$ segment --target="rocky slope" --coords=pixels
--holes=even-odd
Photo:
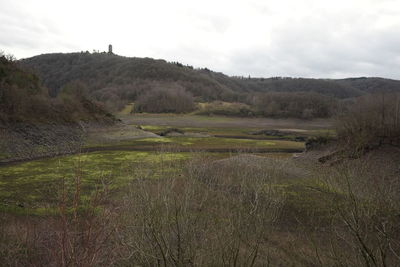
[[[47,88],[43,86],[37,76],[21,68],[18,63],[9,61],[4,57],[0,57],[0,160],[4,161],[34,158],[47,155],[55,155],[64,154],[79,149],[81,138],[84,134],[83,125],[113,125],[117,120],[99,105],[79,93],[79,88],[73,88],[56,98],[50,96]]]

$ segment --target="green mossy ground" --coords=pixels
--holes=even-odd
[[[225,149],[256,149],[269,148],[272,150],[285,149],[289,148],[292,149],[303,149],[304,147],[303,143],[295,142],[291,141],[273,140],[263,140],[241,139],[231,138],[203,137],[167,137],[159,140],[152,138],[141,139],[135,140],[134,144],[140,144],[144,143],[148,144],[157,143],[166,143],[180,145],[182,146],[200,149],[218,148]]]
[[[0,160],[5,159],[7,159],[9,156],[9,154],[3,152],[1,153],[0,154]]]
[[[231,157],[236,154],[228,153],[200,153],[178,152],[164,152],[118,151],[104,151],[84,154],[38,160],[0,167],[0,210],[20,214],[34,214],[38,215],[55,213],[55,206],[59,201],[63,181],[72,191],[75,177],[80,176],[82,199],[88,198],[98,187],[109,183],[108,189],[116,195],[134,178],[154,179],[182,174],[186,161],[197,155],[219,159]],[[264,157],[283,158],[291,157],[291,153],[261,153]]]
[[[57,213],[56,203],[58,203],[63,180],[71,191],[74,184],[74,177],[80,176],[81,181],[81,200],[89,199],[95,189],[105,183],[115,196],[134,178],[152,178],[168,177],[182,174],[187,160],[198,154],[197,152],[179,152],[180,150],[187,151],[206,151],[221,150],[217,152],[201,152],[201,155],[218,159],[230,157],[237,153],[250,152],[260,156],[287,159],[293,155],[284,151],[304,150],[304,143],[287,140],[276,140],[276,137],[258,136],[249,134],[264,128],[246,126],[240,127],[234,126],[218,125],[222,123],[235,123],[235,118],[182,115],[142,115],[149,119],[154,116],[157,120],[165,117],[163,124],[142,126],[143,130],[158,134],[170,128],[177,128],[188,134],[203,134],[204,138],[187,135],[160,137],[140,137],[136,127],[122,129],[105,133],[107,142],[100,142],[96,139],[88,140],[84,148],[107,148],[111,151],[101,151],[69,156],[65,156],[10,165],[0,168],[0,210],[17,214],[34,214],[39,215]],[[314,210],[318,210],[320,196],[314,196],[315,190],[310,190],[315,186],[315,182],[295,183],[291,181],[280,181],[277,185],[287,193],[288,210]],[[189,121],[194,120],[205,126],[185,127],[176,127],[175,123],[181,122],[182,116]],[[305,130],[307,135],[331,134],[331,130],[319,129]],[[284,138],[289,139],[295,136],[295,131],[293,135]],[[263,153],[256,153],[261,149]]]
[[[179,147],[196,150],[229,150],[236,151],[240,150],[242,151],[261,150],[273,152],[276,151],[284,152],[286,150],[291,151],[295,150],[300,151],[304,149],[304,145],[302,142],[298,142],[283,140],[268,140],[246,139],[231,138],[209,137],[189,137],[184,136],[180,137],[145,138],[136,139],[105,144],[92,144],[85,146],[85,148],[106,147],[114,147],[118,150],[118,147],[125,148],[153,150],[158,150],[165,146],[179,148]]]
[[[129,181],[132,176],[142,175],[146,178],[157,178],[168,172],[180,172],[180,162],[182,162],[190,157],[190,153],[168,153],[125,151],[106,151],[77,155],[60,157],[50,159],[27,162],[0,168],[0,209],[7,210],[14,208],[22,208],[27,211],[35,213],[41,210],[48,205],[52,205],[58,201],[62,180],[71,185],[75,177],[81,177],[82,197],[88,196],[99,185],[103,183],[111,183],[111,190],[118,190]]]
[[[254,131],[261,130],[261,128],[229,128],[207,127],[179,127],[178,129],[183,131],[185,133],[203,133],[211,135],[237,136],[240,137],[255,138],[255,136],[248,133]],[[166,126],[143,125],[141,126],[144,130],[149,131],[158,134],[159,134],[172,127]]]
[[[126,105],[119,113],[119,115],[128,115],[132,113],[134,107],[134,103],[130,103]]]
[[[296,137],[301,136],[306,137],[319,136],[323,136],[336,137],[336,132],[332,129],[320,129],[300,130],[297,133],[295,128],[292,134],[281,136],[257,135],[256,134],[251,134],[265,129],[258,127],[245,128],[227,127],[223,128],[215,127],[177,127],[163,126],[145,125],[141,125],[142,129],[159,135],[171,128],[175,128],[187,134],[197,134],[195,133],[207,134],[211,136],[215,136],[231,138],[238,138],[270,140],[275,140],[279,139],[284,140],[295,140]]]

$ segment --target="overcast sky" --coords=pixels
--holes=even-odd
[[[325,78],[338,78],[356,76],[377,76],[400,79],[400,0],[211,0],[194,1],[190,0],[114,0],[110,1],[68,0],[0,0],[0,50],[14,54],[18,59],[44,53],[107,50],[108,44],[112,44],[116,54],[127,56],[161,58],[170,61],[177,61],[197,67],[206,67],[230,75],[316,77]]]

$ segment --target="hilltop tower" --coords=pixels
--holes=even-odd
[[[113,45],[109,44],[108,49],[108,54],[113,54],[112,50],[112,46]]]

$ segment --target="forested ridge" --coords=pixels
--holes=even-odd
[[[27,123],[76,123],[80,121],[114,121],[113,116],[103,109],[101,104],[94,102],[84,94],[78,84],[72,84],[56,97],[49,96],[49,89],[42,85],[40,78],[33,73],[22,68],[19,63],[9,59],[5,56],[0,54],[0,124]]]
[[[161,98],[178,103],[177,99],[173,100],[176,95],[185,96],[185,101],[192,97],[188,102],[208,102],[221,101],[233,103],[239,103],[249,106],[239,111],[235,111],[236,115],[266,116],[275,117],[299,117],[303,118],[328,117],[332,115],[343,100],[357,97],[370,93],[400,91],[400,81],[380,78],[317,79],[303,78],[275,77],[267,78],[233,77],[204,68],[196,68],[176,62],[170,62],[148,58],[125,57],[113,54],[80,52],[64,54],[60,53],[39,55],[31,58],[21,60],[20,64],[33,71],[40,77],[52,96],[57,96],[68,84],[78,82],[84,87],[87,94],[94,100],[103,103],[108,110],[115,111],[122,109],[127,103],[136,102],[141,106],[140,111],[149,112],[154,112],[154,107],[148,107],[139,101],[145,101],[153,92]],[[171,103],[164,101],[166,108],[161,107],[157,108],[157,112],[185,112],[193,110],[193,106],[189,104],[183,107],[171,107]],[[153,97],[152,101],[158,100]]]

